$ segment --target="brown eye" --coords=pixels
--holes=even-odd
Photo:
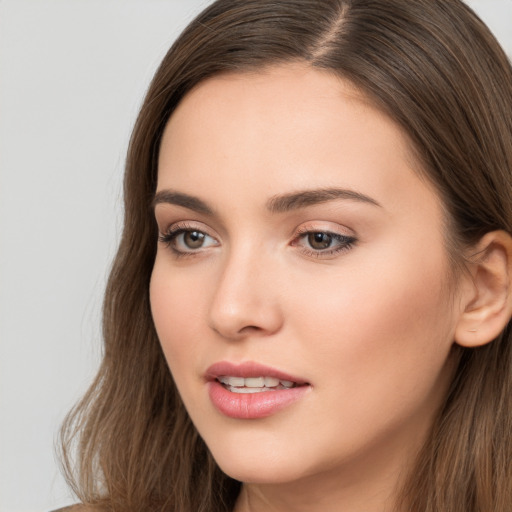
[[[342,253],[351,249],[357,241],[356,237],[329,231],[312,231],[307,230],[300,233],[291,243],[291,247],[298,247],[303,254],[308,257],[312,257],[320,259],[333,259]]]
[[[199,231],[188,231],[183,233],[183,241],[187,248],[192,249],[197,249],[202,247],[204,243],[205,238],[205,234]]]
[[[333,241],[333,237],[329,234],[324,232],[312,232],[308,234],[307,239],[308,243],[312,249],[319,250],[323,250],[328,249],[331,245]]]
[[[173,253],[177,256],[183,256],[201,253],[206,249],[207,249],[219,246],[219,242],[215,238],[200,230],[186,227],[176,226],[173,230],[172,226],[167,233],[159,235],[158,240],[172,250]]]

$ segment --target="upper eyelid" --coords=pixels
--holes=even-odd
[[[296,233],[300,235],[311,233],[326,233],[338,235],[344,235],[348,236],[349,235],[344,232],[329,228],[315,227],[307,227],[301,228],[303,227],[296,229]]]
[[[166,234],[172,231],[174,232],[179,230],[186,231],[199,231],[204,233],[209,236],[214,238],[218,238],[218,236],[212,234],[212,229],[204,223],[197,221],[183,220],[185,221],[178,221],[167,223],[165,229],[159,229],[160,233]]]
[[[319,220],[314,220],[302,223],[294,228],[288,235],[292,241],[299,237],[309,233],[325,233],[347,237],[358,238],[354,230],[346,226],[333,221]],[[159,231],[163,235],[180,230],[187,231],[191,231],[196,230],[202,232],[218,241],[222,238],[218,232],[202,221],[189,219],[185,220],[179,220],[172,222],[158,222],[157,218],[157,223]]]
[[[307,233],[317,232],[328,233],[336,235],[340,235],[349,237],[355,237],[357,236],[355,231],[347,226],[330,221],[312,221],[308,222],[305,222],[296,228],[295,228],[294,232],[297,235],[301,235]]]
[[[200,211],[196,212],[192,210],[187,211],[187,209],[178,205],[176,206],[169,203],[162,202],[155,205],[152,212],[152,216],[159,226],[163,224],[171,225],[180,222],[196,222],[206,226],[210,219],[210,215]]]

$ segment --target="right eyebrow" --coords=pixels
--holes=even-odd
[[[156,193],[151,204],[153,209],[159,204],[165,203],[166,204],[171,204],[184,207],[202,214],[211,215],[213,214],[213,209],[204,202],[196,197],[186,194],[169,190],[163,190]]]

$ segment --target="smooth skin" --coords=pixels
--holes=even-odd
[[[350,84],[324,72],[296,63],[252,73],[217,76],[200,84],[183,99],[167,125],[160,149],[155,217],[161,234],[150,289],[151,306],[157,332],[171,371],[190,417],[223,471],[244,483],[235,511],[381,512],[393,510],[395,492],[420,448],[447,389],[454,370],[452,351],[454,340],[468,346],[486,343],[499,333],[510,313],[509,282],[510,242],[500,231],[482,240],[482,258],[455,279],[450,269],[440,198],[432,186],[420,174],[420,164],[413,158],[407,136]],[[311,387],[301,400],[266,418],[249,420],[227,418],[211,404],[204,372],[217,361],[262,363],[306,380]]]

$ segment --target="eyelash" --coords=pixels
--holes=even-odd
[[[302,251],[306,256],[316,258],[327,258],[335,256],[351,249],[358,240],[353,236],[344,235],[327,230],[304,228],[299,230],[297,235],[290,245],[296,246],[299,241],[311,235],[320,234],[330,236],[333,242],[337,243],[336,247],[323,250],[316,250],[304,247],[303,247]]]
[[[205,231],[186,223],[181,223],[173,226],[165,233],[159,233],[158,241],[166,245],[173,253],[176,258],[189,257],[197,256],[200,252],[201,247],[197,250],[183,251],[176,248],[176,241],[177,237],[182,234],[195,232],[200,233],[211,238]]]
[[[299,230],[297,234],[290,244],[292,246],[298,246],[300,241],[311,235],[320,234],[329,236],[337,246],[333,248],[328,248],[324,250],[317,250],[310,248],[302,247],[301,252],[306,256],[320,259],[325,258],[333,257],[352,248],[357,241],[355,237],[342,234],[326,230],[304,228]],[[197,256],[201,253],[202,246],[196,250],[183,251],[176,248],[176,238],[182,234],[196,232],[204,235],[207,237],[214,239],[204,231],[186,223],[182,223],[171,227],[165,234],[159,234],[158,240],[169,248],[173,253],[176,258],[191,257]]]

